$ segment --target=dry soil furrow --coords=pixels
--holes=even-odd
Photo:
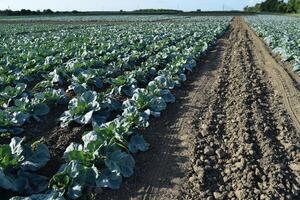
[[[252,43],[253,41],[253,46],[256,51],[254,54],[256,64],[263,68],[267,73],[272,84],[275,89],[283,98],[283,102],[294,124],[299,131],[300,129],[300,93],[299,89],[300,81],[299,83],[300,78],[298,77],[294,78],[289,72],[286,67],[280,64],[273,58],[271,53],[269,49],[255,33],[248,27],[246,23],[244,23],[245,28],[249,30],[251,39]]]
[[[269,50],[268,49],[256,35],[249,28],[246,24],[244,24],[251,34],[249,34],[252,44],[255,48],[251,49],[251,54],[253,55],[255,64],[263,69],[270,78],[268,78],[269,82],[273,85],[274,93],[270,98],[273,99],[273,105],[274,109],[279,111],[274,113],[274,126],[276,126],[277,132],[277,139],[285,150],[289,158],[289,168],[295,173],[298,184],[300,183],[300,129],[298,125],[300,117],[299,109],[300,101],[300,93],[297,87],[300,83],[297,79],[291,77],[286,68],[277,63],[276,63],[274,59],[270,59],[270,53],[265,50]]]
[[[189,182],[184,185],[184,189],[182,191],[181,199],[196,199],[200,198],[205,199],[213,196],[213,195],[217,196],[221,193],[217,192],[223,188],[224,188],[224,181],[221,173],[224,168],[221,163],[216,159],[216,155],[220,157],[224,157],[224,151],[221,147],[222,141],[222,136],[224,135],[226,118],[224,107],[227,100],[228,78],[230,75],[227,67],[235,59],[236,49],[238,49],[239,43],[238,38],[239,33],[233,30],[234,26],[229,28],[231,33],[227,39],[227,43],[235,44],[231,46],[227,44],[225,54],[222,57],[222,66],[219,70],[219,75],[216,83],[212,86],[213,90],[208,94],[213,96],[210,102],[208,112],[206,112],[204,117],[200,117],[198,128],[198,134],[197,141],[194,152],[193,170],[189,178]],[[217,95],[215,97],[211,94]]]
[[[272,87],[264,76],[264,72],[254,58],[253,39],[250,31],[242,19],[236,18],[232,25],[228,42],[233,45],[228,46],[223,57],[224,62],[221,66],[219,78],[210,94],[215,98],[209,103],[211,109],[205,114],[206,118],[198,120],[198,130],[197,143],[194,153],[193,171],[190,175],[189,182],[183,186],[181,199],[294,199],[299,197],[299,176],[290,166],[296,168],[295,161],[299,160],[298,143],[299,139],[295,130],[291,133],[289,142],[294,147],[289,149],[284,148],[280,138],[282,128],[277,129],[277,124],[283,125],[279,121],[286,121],[285,127],[293,128],[283,108],[279,104],[279,97],[274,95]]]
[[[244,39],[240,41],[238,52],[234,55],[235,59],[235,63],[230,63],[227,67],[229,68],[230,74],[228,78],[229,90],[227,96],[230,96],[225,105],[227,120],[225,128],[226,130],[226,134],[223,138],[223,144],[227,157],[223,158],[224,166],[222,175],[226,186],[223,190],[219,191],[222,198],[245,198],[246,196],[250,199],[256,199],[259,194],[259,190],[257,182],[258,177],[257,177],[256,173],[259,169],[257,160],[258,156],[257,152],[259,148],[257,144],[257,139],[255,133],[251,127],[255,119],[253,119],[253,113],[251,109],[251,103],[253,102],[254,90],[250,81],[253,77],[253,72],[249,63],[249,57],[246,51],[247,43],[248,42],[244,31],[240,29],[240,21],[237,21],[237,25],[240,37]]]
[[[245,38],[248,42],[246,46],[248,55],[250,59],[248,59],[250,66],[252,77],[249,77],[253,88],[259,88],[253,91],[256,99],[251,106],[255,114],[254,116],[255,120],[254,128],[257,130],[257,143],[260,147],[261,153],[261,157],[259,160],[260,167],[265,175],[260,175],[262,179],[262,183],[258,183],[262,192],[261,198],[268,197],[272,199],[277,198],[283,198],[285,199],[294,198],[299,195],[299,182],[296,182],[295,175],[288,167],[290,160],[295,159],[295,155],[290,154],[282,145],[281,141],[276,137],[280,134],[280,130],[276,126],[279,122],[277,117],[280,113],[284,113],[283,108],[278,105],[278,100],[274,97],[274,93],[272,87],[262,75],[261,70],[254,60],[254,53],[253,48],[249,48],[254,45],[250,37],[249,31],[246,26]],[[287,116],[286,115],[282,115],[281,119],[285,120]],[[297,134],[293,136],[297,138]],[[296,151],[292,152],[296,154]],[[264,180],[266,174],[266,180]]]

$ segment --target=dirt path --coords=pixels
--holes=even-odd
[[[276,62],[262,42],[249,28],[241,18],[235,18],[226,34],[199,64],[199,69],[189,76],[189,80],[184,87],[176,92],[177,102],[171,105],[159,120],[153,120],[151,128],[145,131],[146,138],[151,146],[150,151],[136,155],[136,167],[134,176],[125,180],[121,189],[116,191],[106,190],[100,193],[97,199],[222,199],[295,199],[300,198],[300,143],[299,108],[300,104],[299,97],[298,82],[290,76],[286,70]]]

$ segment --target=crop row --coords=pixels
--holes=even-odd
[[[79,21],[85,22],[86,21],[98,21],[117,22],[149,22],[154,21],[167,20],[176,19],[180,17],[182,18],[185,16],[159,15],[103,15],[87,16],[83,16],[77,15],[79,16],[47,16],[49,17],[41,16],[1,16],[0,21],[62,21],[66,22]]]
[[[138,41],[132,44],[123,44],[118,42],[113,42],[114,45],[108,45],[112,48],[106,48],[106,51],[103,51],[104,47],[97,51],[95,49],[86,51],[84,56],[80,55],[55,68],[56,63],[52,64],[54,70],[48,73],[49,70],[42,70],[37,67],[40,64],[37,64],[31,68],[22,69],[22,72],[27,73],[33,70],[38,71],[34,74],[42,74],[46,79],[37,83],[34,88],[39,88],[38,91],[34,90],[25,90],[27,84],[14,80],[15,87],[7,86],[2,91],[1,106],[7,110],[1,112],[4,119],[11,119],[18,125],[22,125],[27,121],[30,116],[26,109],[32,111],[34,119],[38,119],[38,116],[47,114],[49,110],[46,105],[41,103],[49,102],[51,104],[58,102],[65,102],[66,98],[65,92],[60,89],[59,87],[63,87],[76,94],[81,93],[89,89],[101,88],[105,82],[113,87],[121,87],[131,81],[128,74],[124,75],[124,71],[130,72],[132,70],[141,75],[141,68],[152,67],[156,57],[159,58],[160,51],[172,46],[173,44],[182,40],[193,33],[188,32],[179,36],[175,30],[170,34],[163,34],[161,31],[159,36],[154,32],[149,39],[148,34],[143,35],[146,42]],[[7,129],[7,126],[14,125],[7,122],[6,127],[1,124],[2,129],[17,131],[21,129]],[[16,77],[16,73],[10,70],[11,76]],[[128,39],[124,37],[125,43],[130,39],[134,41],[133,37]],[[38,108],[39,112],[36,112],[35,103]],[[6,64],[7,68],[11,70],[10,66]],[[143,66],[139,66],[143,60]],[[58,90],[53,90],[54,87],[58,88]],[[27,78],[26,83],[30,82]],[[56,58],[57,61],[62,58]],[[130,93],[129,90],[124,92]],[[23,78],[26,76],[18,76]],[[40,88],[44,88],[42,92]],[[28,106],[24,106],[27,102]],[[12,117],[9,117],[9,112]],[[153,44],[150,44],[152,40]],[[47,56],[45,60],[49,58]]]
[[[272,49],[274,53],[280,55],[284,61],[290,61],[294,62],[293,71],[298,72],[300,71],[300,28],[299,24],[300,22],[299,18],[295,17],[275,16],[264,16],[252,16],[246,17],[246,20],[250,25],[257,33],[266,43]]]

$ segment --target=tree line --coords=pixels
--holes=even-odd
[[[73,13],[77,13],[79,12],[75,10],[70,12],[62,11],[64,12],[55,12],[50,9],[46,9],[41,11],[39,10],[35,11],[27,9],[23,9],[14,11],[9,9],[5,9],[7,10],[0,10],[0,15],[5,16],[12,16],[29,15],[45,15],[58,14]]]
[[[267,0],[261,3],[258,3],[254,6],[250,7],[248,6],[244,8],[244,11],[253,12],[266,12],[285,13],[300,13],[300,0],[289,0],[286,2],[282,0]]]
[[[5,16],[13,16],[32,15],[43,15],[62,14],[81,14],[85,15],[85,14],[89,15],[90,14],[95,15],[100,14],[174,14],[183,13],[183,11],[182,10],[164,9],[143,9],[131,11],[122,11],[124,10],[116,11],[75,11],[77,10],[69,11],[53,11],[50,9],[46,9],[41,11],[39,10],[35,11],[27,9],[24,9],[15,11],[8,9],[4,10],[0,10],[0,15]]]

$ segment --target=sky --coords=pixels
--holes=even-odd
[[[27,9],[36,10],[51,9],[55,11],[68,11],[72,10],[87,11],[101,11],[105,10],[114,11],[123,10],[127,11],[139,9],[155,8],[178,9],[188,11],[200,9],[203,10],[223,10],[223,8],[226,10],[241,10],[247,5],[253,5],[258,2],[260,2],[263,0],[0,0],[0,10],[9,8],[13,10]]]

